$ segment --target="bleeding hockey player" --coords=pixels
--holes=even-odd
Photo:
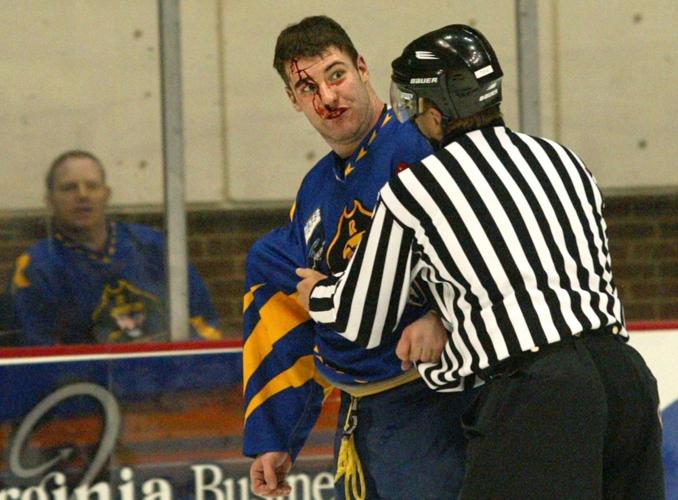
[[[379,189],[404,165],[415,162],[433,151],[413,123],[400,123],[371,87],[368,66],[340,25],[325,16],[313,16],[285,29],[278,37],[273,64],[285,83],[285,89],[294,109],[301,112],[332,149],[305,175],[287,225],[266,235],[255,244],[248,255],[244,311],[244,375],[245,409],[244,454],[255,458],[250,470],[254,494],[265,496],[286,495],[291,489],[284,479],[319,415],[324,396],[335,386],[343,392],[335,446],[337,498],[456,498],[463,475],[465,442],[460,425],[460,416],[473,394],[468,391],[435,393],[425,385],[411,361],[436,361],[447,335],[438,318],[425,307],[426,298],[412,296],[399,332],[379,348],[368,352],[311,320],[295,297],[296,267],[313,267],[326,274],[342,272],[368,225]]]

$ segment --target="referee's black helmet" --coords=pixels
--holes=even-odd
[[[465,25],[453,24],[426,34],[416,39],[406,46],[401,56],[392,61],[391,104],[399,121],[404,122],[422,112],[422,99],[429,99],[442,114],[447,121],[468,117],[499,104],[502,96],[501,81],[503,73],[493,49],[485,37],[477,30]]]

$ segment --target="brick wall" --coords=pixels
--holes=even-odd
[[[634,196],[612,197],[607,200],[606,216],[615,277],[625,306],[628,321],[678,319],[678,194],[657,196]],[[244,264],[246,252],[256,238],[284,222],[287,216],[287,210],[250,211],[242,210],[194,211],[188,214],[189,252],[191,259],[205,280],[229,338],[240,338],[241,324],[241,303],[244,275]],[[13,260],[31,243],[45,234],[44,219],[37,217],[19,217],[10,219],[0,219],[0,287],[4,289],[10,274]],[[162,227],[162,217],[157,214],[119,215],[122,220]]]
[[[652,320],[678,320],[678,194],[652,197],[644,196],[612,197],[607,199],[605,215],[608,226],[608,235],[614,276],[624,303],[627,321]]]

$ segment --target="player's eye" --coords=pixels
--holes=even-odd
[[[346,72],[343,70],[337,70],[333,72],[330,75],[329,81],[333,83],[335,83],[339,81],[344,77]]]
[[[305,95],[311,95],[316,93],[317,91],[317,87],[315,84],[311,83],[306,83],[299,87],[300,94]]]

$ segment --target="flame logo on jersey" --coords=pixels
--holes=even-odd
[[[371,221],[372,212],[366,209],[359,200],[354,200],[353,206],[350,210],[345,208],[341,215],[337,225],[337,230],[327,250],[327,263],[329,268],[332,273],[340,272],[344,270],[356,249]]]

